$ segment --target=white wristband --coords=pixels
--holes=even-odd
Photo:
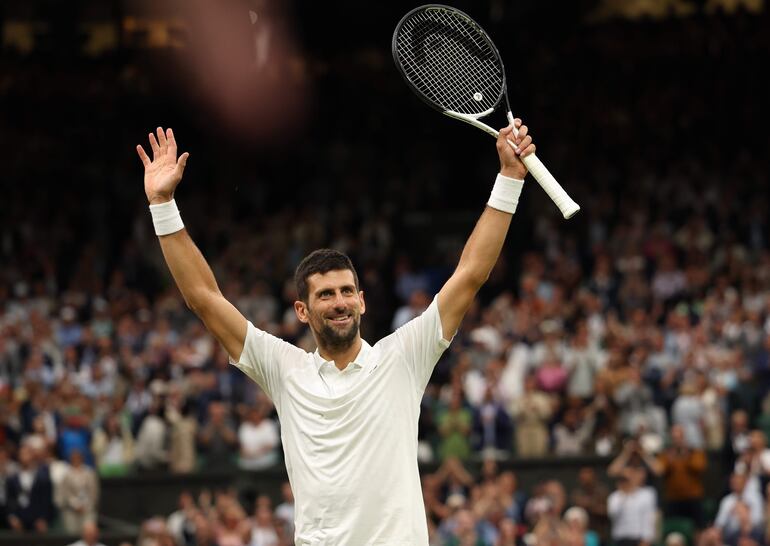
[[[156,234],[158,236],[168,235],[179,231],[185,227],[174,199],[164,203],[149,206]]]
[[[512,214],[515,213],[523,186],[524,181],[507,177],[501,174],[498,174],[489,199],[487,205],[498,210]]]

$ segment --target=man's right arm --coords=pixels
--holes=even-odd
[[[171,233],[158,236],[165,260],[173,277],[189,308],[203,321],[207,328],[218,340],[233,359],[238,359],[243,351],[247,330],[247,321],[237,309],[224,297],[219,289],[212,271],[202,254],[190,237],[184,227]],[[155,135],[150,132],[149,139],[153,157],[151,161],[141,146],[136,147],[145,169],[144,183],[145,191],[150,205],[163,205],[172,201],[174,192],[181,179],[189,153],[184,153],[177,159],[177,144],[172,130],[158,127]]]

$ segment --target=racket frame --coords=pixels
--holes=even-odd
[[[510,125],[514,125],[514,118],[511,111],[507,91],[507,80],[504,62],[495,44],[483,28],[464,12],[456,8],[441,4],[426,4],[413,9],[403,16],[397,25],[393,34],[391,50],[397,69],[406,83],[418,97],[432,108],[449,117],[462,121],[482,130],[495,138],[499,137],[499,131],[478,120],[496,111],[504,99],[506,103],[506,117]],[[501,91],[493,106],[482,112],[475,114],[468,114],[451,111],[443,108],[434,102],[414,84],[406,73],[398,57],[398,37],[402,26],[414,13],[428,10],[437,9],[444,10],[463,17],[465,21],[481,34],[486,41],[500,66],[502,79]],[[571,218],[580,210],[580,206],[570,197],[535,154],[531,154],[521,159],[531,174],[551,198],[561,211],[565,219]],[[506,140],[512,147],[517,148],[511,140]],[[518,137],[518,130],[514,127],[514,134]]]

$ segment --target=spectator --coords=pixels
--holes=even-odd
[[[638,466],[642,465],[651,470],[656,466],[657,462],[648,452],[643,449],[638,440],[633,437],[624,441],[623,448],[620,453],[610,464],[607,469],[607,476],[614,478],[621,477],[623,470],[630,466]]]
[[[91,438],[91,432],[88,427],[89,419],[79,402],[72,405],[62,418],[62,426],[59,433],[58,444],[58,452],[62,459],[66,461],[69,460],[73,451],[78,451],[82,456],[86,464],[93,466],[93,457],[90,450]]]
[[[704,433],[706,445],[706,449],[716,451],[723,449],[725,438],[725,424],[724,409],[721,403],[721,396],[719,392],[719,388],[716,384],[712,384],[705,373],[698,373],[695,380],[698,396],[702,405],[704,413],[703,418]]]
[[[763,432],[758,430],[754,430],[749,433],[749,443],[748,447],[736,462],[735,467],[735,472],[748,475],[748,482],[747,486],[759,492],[764,491],[766,485],[770,479],[770,449],[767,448],[767,441]]]
[[[620,430],[627,435],[632,435],[636,434],[640,421],[648,424],[651,430],[660,435],[665,431],[665,415],[661,408],[654,406],[652,392],[648,386],[642,382],[641,374],[638,369],[629,367],[627,378],[615,391],[614,398],[620,410],[619,420]]]
[[[593,433],[594,419],[591,413],[583,411],[578,407],[570,407],[563,413],[562,420],[554,426],[553,433],[554,454],[562,456],[577,455],[587,452],[588,443]]]
[[[173,538],[168,529],[164,520],[159,517],[154,517],[142,523],[137,541],[137,545],[142,546],[160,546],[173,545]]]
[[[659,259],[652,281],[652,291],[655,298],[660,301],[670,301],[683,292],[687,286],[687,282],[683,272],[677,266],[675,256],[670,253],[665,253]]]
[[[195,519],[197,512],[193,495],[188,491],[184,491],[179,495],[178,506],[178,510],[169,515],[166,522],[167,529],[173,537],[177,544],[184,546],[195,543],[196,534]]]
[[[588,327],[585,321],[581,321],[576,328],[576,332],[572,338],[570,348],[565,357],[565,367],[568,371],[569,375],[566,392],[569,397],[575,397],[587,401],[593,396],[596,375],[603,368],[605,356],[599,347],[590,344]]]
[[[425,311],[432,300],[424,290],[418,288],[413,290],[410,294],[408,299],[408,303],[398,308],[395,313],[391,325],[391,330],[394,331],[414,318],[420,315]]]
[[[743,524],[737,516],[744,516],[743,507],[748,509],[748,522],[753,527],[760,525],[764,514],[762,497],[760,492],[751,487],[747,487],[748,477],[744,474],[733,473],[730,478],[730,491],[720,502],[717,514],[713,525],[718,528],[724,537],[736,535],[742,533]],[[742,506],[736,510],[736,506],[740,504]]]
[[[737,501],[733,507],[730,515],[731,524],[721,529],[725,541],[728,546],[758,546],[764,543],[764,534],[760,523],[755,522],[751,512],[751,508],[743,501]]]
[[[491,546],[489,543],[485,542],[478,532],[476,526],[477,524],[476,519],[470,510],[462,509],[455,513],[452,519],[454,524],[445,546]]]
[[[544,352],[542,364],[537,369],[535,373],[537,379],[538,387],[543,391],[549,394],[559,394],[563,393],[569,376],[569,372],[562,363],[561,359],[550,349]]]
[[[499,524],[500,533],[497,541],[493,546],[517,546],[519,543],[517,539],[518,533],[516,523],[510,519],[506,518],[501,520]]]
[[[502,501],[505,518],[517,523],[523,522],[524,508],[526,505],[526,497],[523,492],[519,489],[516,474],[511,471],[505,471],[500,474],[498,478],[498,485]]]
[[[511,448],[512,433],[510,420],[501,403],[494,398],[494,389],[493,385],[487,385],[483,399],[479,407],[473,409],[473,430],[472,434],[474,439],[473,446],[474,450],[479,453],[487,453],[496,458],[507,458]]]
[[[49,436],[46,425],[46,420],[44,414],[37,414],[32,421],[32,431],[23,437],[22,442],[25,444],[30,446],[33,450],[40,451],[52,449],[54,447],[56,438],[55,431]]]
[[[578,473],[578,484],[572,492],[570,496],[571,502],[574,506],[579,507],[585,510],[589,517],[588,528],[597,532],[601,538],[606,540],[606,536],[609,522],[607,515],[607,500],[609,492],[604,484],[600,482],[594,469],[590,467],[582,467]]]
[[[532,536],[537,544],[559,545],[562,540],[563,524],[561,520],[561,516],[566,506],[566,496],[563,486],[555,480],[548,480],[540,485],[534,497],[530,499],[525,510],[527,518],[532,523]]]
[[[273,466],[278,460],[277,448],[279,443],[278,425],[273,420],[266,417],[266,403],[262,403],[259,407],[248,408],[246,419],[240,426],[238,432],[238,437],[240,445],[239,467],[246,470],[257,470]]]
[[[514,421],[514,425],[517,456],[522,457],[541,457],[547,452],[549,441],[547,423],[551,416],[554,404],[548,395],[537,388],[537,378],[531,374],[525,378],[524,391],[520,398],[514,399],[511,405],[510,413]]]
[[[730,424],[731,422],[729,442],[727,446],[730,457],[729,465],[733,466],[750,447],[750,434],[748,413],[744,410],[736,410],[731,415]]]
[[[35,530],[42,533],[47,531],[54,517],[54,510],[52,484],[47,467],[41,465],[35,459],[31,448],[27,446],[21,446],[18,455],[19,468],[18,472],[7,479],[6,487],[8,518],[10,526],[14,531]]]
[[[105,546],[103,543],[99,542],[99,532],[97,524],[92,521],[87,521],[82,526],[82,530],[81,539],[69,545],[70,546]]]
[[[655,538],[655,523],[657,500],[655,490],[644,485],[646,478],[646,472],[642,466],[626,466],[619,472],[617,489],[609,495],[607,503],[607,510],[611,523],[611,534],[613,542],[618,546],[650,546]]]
[[[681,517],[691,519],[697,528],[702,528],[704,521],[702,508],[705,492],[703,480],[707,464],[705,452],[689,445],[683,425],[674,425],[671,429],[671,444],[667,450],[658,456],[656,463],[653,468],[655,474],[663,477],[664,487],[664,497],[666,504],[665,513],[667,517]]]
[[[150,406],[148,415],[144,419],[140,427],[135,446],[135,456],[137,464],[142,470],[156,470],[162,468],[168,463],[167,438],[167,424],[163,416],[163,407],[159,398],[155,398]]]
[[[197,422],[192,415],[191,404],[187,401],[182,401],[181,411],[172,405],[167,406],[166,415],[170,425],[169,468],[173,473],[189,473],[195,470],[197,462],[196,451]]]
[[[263,506],[258,506],[251,524],[250,539],[249,546],[279,546],[280,541],[278,533],[276,531],[273,515],[269,507]]]
[[[218,511],[220,516],[216,526],[216,536],[219,546],[247,546],[247,541],[243,538],[248,535],[248,524],[245,513],[240,505],[232,499],[229,499],[225,502],[218,501]]]
[[[99,483],[95,472],[90,468],[84,465],[83,457],[79,451],[73,450],[70,456],[70,468],[63,478],[61,485],[62,508],[61,513],[65,530],[69,533],[75,534],[83,528],[85,523],[96,521],[99,493]]]
[[[457,458],[461,460],[467,460],[471,453],[470,448],[469,435],[471,431],[472,419],[471,412],[463,406],[462,390],[455,389],[452,393],[448,408],[439,414],[437,418],[438,431],[442,438],[439,447],[439,456],[441,461],[445,461],[450,458]]]
[[[110,413],[104,421],[103,426],[96,429],[93,435],[91,447],[95,457],[97,470],[101,476],[121,476],[128,473],[134,461],[134,443],[130,428],[125,419],[115,413]]]
[[[697,388],[694,382],[686,381],[680,387],[680,394],[674,402],[672,409],[672,424],[681,425],[686,437],[686,442],[689,447],[693,449],[703,449],[705,445],[704,432],[704,424],[705,408],[700,398],[697,393]]]
[[[8,506],[6,488],[7,483],[10,477],[14,475],[18,472],[18,467],[14,461],[9,458],[8,448],[0,444],[0,530],[8,528]]]
[[[276,518],[282,523],[284,530],[284,536],[290,537],[294,537],[294,516],[295,510],[293,492],[289,482],[284,482],[281,486],[281,491],[283,502],[276,507],[275,514]]]
[[[588,514],[583,508],[577,507],[571,507],[565,513],[563,518],[564,524],[562,535],[562,543],[566,546],[600,546],[599,535],[593,530],[589,528],[589,519]]]
[[[207,424],[201,429],[198,439],[201,446],[201,452],[205,457],[206,468],[217,469],[227,468],[233,465],[233,456],[238,443],[237,433],[227,419],[227,408],[222,402],[211,402],[208,407],[209,420]]]

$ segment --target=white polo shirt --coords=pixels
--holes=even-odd
[[[295,496],[295,545],[300,546],[428,546],[428,533],[417,462],[417,429],[421,398],[436,362],[449,344],[443,337],[437,302],[436,297],[424,313],[372,346],[364,341],[357,357],[342,372],[315,353],[309,353],[256,328],[249,322],[243,353],[235,365],[260,385],[273,400],[281,422],[281,435],[289,479]]]
[[[635,539],[653,542],[655,537],[655,524],[657,505],[657,495],[653,487],[641,487],[630,493],[617,490],[609,495],[607,502],[608,515],[611,521],[611,535],[614,540],[625,539]]]

